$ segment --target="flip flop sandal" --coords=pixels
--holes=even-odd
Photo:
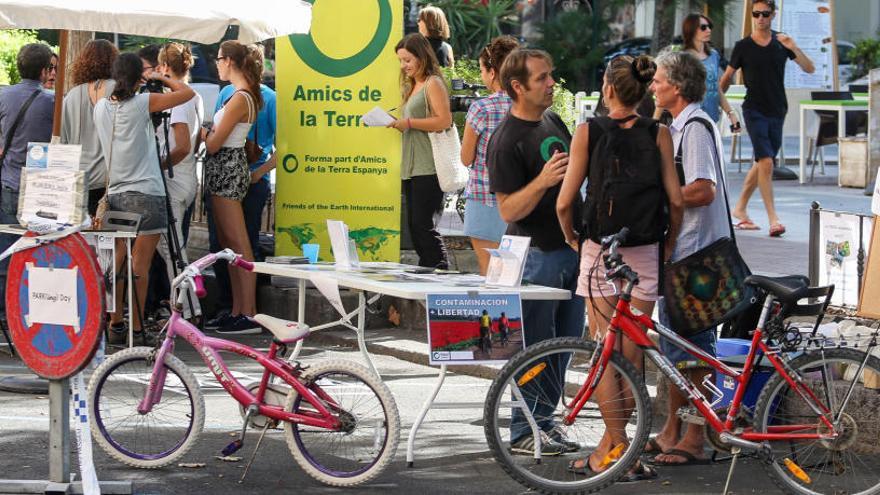
[[[618,483],[629,483],[650,480],[658,478],[658,472],[647,465],[639,463],[635,468],[618,480]]]
[[[643,451],[643,454],[652,455],[658,455],[664,453],[663,450],[657,441],[655,437],[650,437],[647,442],[646,446],[650,448],[650,450],[647,449]]]
[[[590,465],[590,460],[592,453],[584,458],[575,459],[569,462],[567,469],[570,472],[578,474],[583,475],[589,478],[601,473],[592,469]],[[576,462],[583,460],[584,462],[583,466],[579,467],[575,466]]]
[[[780,224],[776,224],[772,226],[771,227],[769,231],[769,236],[774,237],[779,237],[783,235],[786,231],[786,229],[784,225]]]
[[[677,466],[700,465],[705,465],[713,463],[710,458],[699,458],[687,451],[679,449],[671,449],[666,452],[663,455],[675,456],[680,457],[685,459],[685,462],[667,462],[659,460],[655,457],[653,461],[654,466],[673,467]]]
[[[762,228],[757,225],[750,219],[745,219],[735,224],[734,227],[737,230],[759,230]]]

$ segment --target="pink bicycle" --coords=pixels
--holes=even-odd
[[[310,367],[284,360],[287,346],[308,336],[308,326],[264,315],[256,315],[253,319],[274,335],[267,355],[243,344],[206,336],[181,316],[183,288],[192,287],[200,298],[206,293],[200,272],[219,260],[225,260],[243,269],[252,270],[254,265],[227,249],[204,257],[188,266],[172,283],[172,296],[177,301],[161,342],[155,347],[136,347],[113,354],[99,366],[90,381],[89,403],[93,436],[102,449],[112,457],[130,466],[141,468],[158,468],[173,463],[187,452],[198,439],[205,421],[204,399],[196,378],[187,366],[173,354],[176,337],[181,337],[196,349],[221,386],[241,405],[245,417],[241,436],[223,451],[227,456],[241,447],[248,424],[266,429],[283,423],[287,444],[297,464],[310,476],[323,483],[335,486],[353,486],[369,481],[381,473],[393,459],[399,440],[399,416],[392,394],[380,378],[361,365],[343,360],[328,360]],[[246,388],[229,370],[219,352],[235,353],[255,361],[264,368],[260,382]],[[271,383],[276,376],[284,383]]]

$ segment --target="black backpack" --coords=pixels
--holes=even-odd
[[[660,152],[656,142],[659,125],[653,119],[639,118],[631,128],[623,128],[618,124],[631,120],[635,115],[617,121],[607,117],[598,117],[589,121],[590,155],[586,203],[583,213],[584,231],[586,237],[598,243],[602,237],[615,234],[627,226],[630,232],[623,246],[635,246],[663,242],[669,223],[668,201],[662,179]]]

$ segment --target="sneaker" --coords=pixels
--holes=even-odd
[[[125,346],[127,342],[127,332],[126,327],[123,323],[118,325],[111,325],[108,330],[107,343],[108,345],[119,346]]]
[[[568,438],[564,430],[561,426],[557,425],[550,430],[546,432],[550,439],[557,443],[562,444],[565,448],[565,453],[571,453],[579,451],[583,447],[579,443]]]
[[[542,433],[541,446],[541,456],[557,456],[566,452],[566,447],[550,438],[546,433]],[[511,452],[518,455],[534,455],[535,443],[532,435],[526,435],[510,445]]]
[[[142,346],[153,347],[156,343],[156,339],[154,334],[146,331],[133,331],[133,346]]]
[[[205,329],[210,330],[215,330],[223,327],[231,323],[233,318],[231,314],[228,311],[224,310],[217,313],[214,318],[210,319],[205,322]]]
[[[217,334],[230,335],[258,334],[262,332],[262,328],[256,323],[255,323],[249,318],[243,315],[238,315],[230,318],[230,322],[226,325],[215,330]]]

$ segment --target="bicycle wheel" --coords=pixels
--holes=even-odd
[[[308,475],[325,484],[333,486],[356,486],[377,477],[393,459],[397,448],[400,432],[400,422],[397,407],[390,391],[380,378],[360,364],[339,360],[313,366],[302,376],[302,382],[315,391],[319,391],[329,398],[324,403],[330,411],[337,415],[342,424],[341,430],[335,431],[299,424],[286,422],[284,426],[287,444],[296,462]],[[316,412],[313,406],[292,389],[288,396],[285,410],[293,413]]]
[[[160,401],[146,414],[139,414],[138,405],[143,398],[153,372],[152,347],[136,347],[115,353],[100,365],[90,380],[89,393],[90,421],[93,438],[108,455],[125,464],[140,468],[158,468],[172,463],[185,454],[198,439],[204,424],[204,401],[195,376],[176,356],[168,355],[165,361],[166,380]]]
[[[490,387],[484,412],[484,427],[489,447],[496,460],[507,473],[526,487],[545,493],[586,493],[599,490],[613,483],[635,466],[647,440],[651,421],[651,408],[646,388],[636,368],[617,353],[613,355],[603,376],[602,383],[607,385],[606,380],[616,379],[616,392],[607,390],[599,407],[597,394],[593,395],[579,412],[572,425],[563,425],[562,420],[573,406],[574,396],[588,376],[596,344],[577,338],[556,338],[531,346],[514,356],[502,369]],[[529,415],[544,432],[557,428],[568,440],[578,443],[579,449],[554,456],[543,456],[538,462],[532,454],[511,451],[511,427],[516,428],[518,437],[531,433]],[[611,439],[612,454],[593,461],[594,465],[608,461],[609,467],[590,476],[568,470],[570,461],[585,458],[595,450],[607,432]],[[512,405],[519,396],[530,406],[528,416]]]
[[[793,360],[789,363],[820,403],[831,411],[831,421],[842,410],[841,418],[834,428],[840,432],[834,440],[788,440],[767,442],[771,453],[764,464],[773,481],[790,494],[880,494],[880,414],[880,389],[874,384],[880,380],[880,360],[871,355],[861,378],[857,380],[849,401],[844,405],[844,399],[865,354],[852,349],[831,349],[823,351],[812,351]],[[756,432],[781,431],[785,426],[804,425],[798,430],[787,429],[793,433],[829,432],[818,415],[778,373],[762,389],[757,403],[754,427]]]

